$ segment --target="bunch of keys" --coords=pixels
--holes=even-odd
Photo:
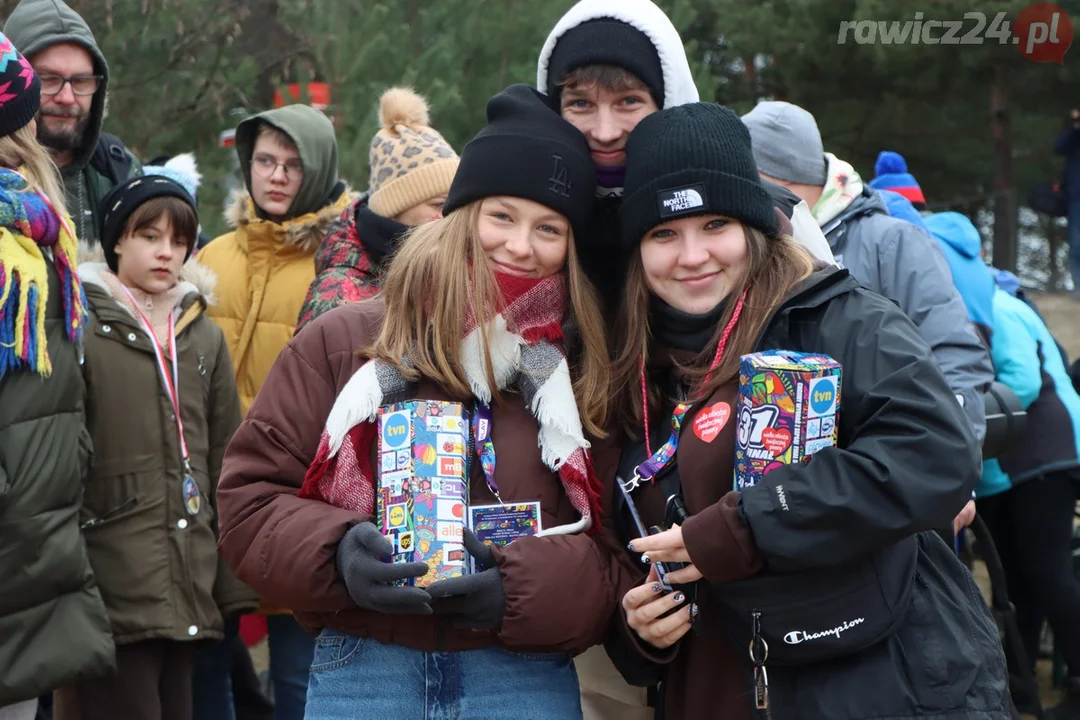
[[[750,660],[753,667],[754,683],[754,700],[756,709],[768,712],[769,704],[767,671],[765,665],[768,655],[768,644],[761,636],[761,612],[756,610],[752,612],[752,636],[749,647]]]

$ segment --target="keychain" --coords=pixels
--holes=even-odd
[[[756,610],[752,612],[752,637],[750,642],[749,651],[750,660],[753,667],[754,681],[754,700],[756,709],[765,711],[768,718],[769,700],[768,676],[765,665],[768,655],[768,644],[761,636],[761,612]]]

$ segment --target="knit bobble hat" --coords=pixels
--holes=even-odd
[[[429,126],[428,106],[424,98],[408,88],[396,87],[388,90],[381,96],[379,112],[381,128],[373,138],[370,148],[369,208],[382,217],[393,218],[406,210],[427,201],[447,194],[459,163],[458,155],[439,133]]]
[[[889,190],[901,195],[911,202],[917,209],[922,210],[926,208],[926,202],[922,191],[914,176],[910,174],[904,157],[898,153],[886,150],[880,152],[875,164],[875,177],[867,184],[876,189]]]
[[[658,107],[664,106],[665,92],[661,62],[655,45],[646,34],[627,23],[613,18],[606,17],[587,21],[572,28],[559,38],[550,58],[547,80],[547,94],[550,98],[559,99],[562,88],[561,84],[570,73],[580,68],[593,65],[611,65],[623,68],[631,72],[641,80],[649,90]]]
[[[39,110],[40,104],[40,80],[30,64],[3,33],[0,33],[0,136],[7,136],[29,124]]]
[[[99,240],[108,266],[114,273],[118,271],[118,257],[115,252],[116,246],[123,235],[128,218],[140,205],[156,197],[176,197],[190,204],[193,209],[197,207],[195,201],[183,185],[163,175],[149,175],[131,179],[110,191],[102,201],[99,210]],[[190,242],[186,250],[185,261],[190,257],[194,247],[194,242]]]
[[[541,93],[526,84],[514,84],[493,97],[487,104],[487,124],[463,150],[459,169],[450,190],[444,210],[444,216],[474,201],[493,196],[513,196],[535,201],[563,215],[570,221],[579,248],[585,240],[595,198],[596,184],[595,167],[583,134],[549,107]]]
[[[196,157],[193,153],[183,153],[170,158],[162,159],[158,162],[153,162],[143,166],[143,175],[159,175],[167,177],[183,186],[194,200],[198,201],[197,192],[201,182],[202,176],[198,169]]]
[[[716,214],[736,219],[771,236],[779,230],[771,196],[762,184],[754,160],[749,132],[738,116],[727,108],[716,104],[699,102],[666,109],[644,118],[630,135],[626,146],[627,166],[624,197],[620,210],[623,246],[628,251],[639,244],[649,230],[670,220],[693,215]]]

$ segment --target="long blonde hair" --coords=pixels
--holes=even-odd
[[[386,308],[383,326],[372,347],[362,352],[394,366],[411,381],[422,377],[436,382],[459,397],[471,396],[470,385],[459,355],[467,316],[490,319],[503,309],[496,278],[485,257],[477,232],[481,201],[475,201],[443,218],[414,228],[407,236],[386,271],[381,290]],[[567,339],[567,355],[573,387],[583,426],[594,437],[603,437],[609,404],[609,370],[603,321],[596,292],[579,267],[572,230],[569,235],[566,269],[569,294],[569,310],[577,333]],[[485,355],[484,362],[494,401],[502,400],[493,375],[488,336],[489,322],[479,322]]]
[[[737,376],[741,356],[752,352],[768,321],[794,287],[812,273],[815,267],[813,257],[789,236],[767,237],[757,229],[743,225],[748,249],[746,268],[727,296],[728,301],[712,337],[700,354],[685,365],[676,364],[682,376],[697,389],[689,401],[705,398]],[[636,437],[643,425],[642,397],[640,371],[643,358],[647,368],[654,347],[648,322],[650,290],[646,281],[639,245],[632,254],[622,306],[618,315],[612,374],[619,422],[629,434]],[[736,301],[745,289],[746,293],[742,314],[732,331],[722,359],[710,376],[709,368],[724,328],[728,325],[735,311]],[[660,392],[654,387],[649,387],[649,412],[656,411],[661,403]]]
[[[39,190],[47,197],[61,217],[65,217],[67,213],[64,191],[58,170],[45,148],[38,141],[29,124],[11,133],[0,137],[0,165],[20,172],[25,175],[31,188]]]

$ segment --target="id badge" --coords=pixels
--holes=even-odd
[[[189,515],[194,516],[199,513],[201,506],[201,494],[196,481],[191,475],[185,475],[182,485],[183,498],[186,511]]]
[[[507,545],[519,538],[538,534],[542,530],[539,500],[534,502],[472,506],[469,510],[470,527],[477,539],[486,544],[502,547]],[[473,572],[478,572],[474,562]]]

